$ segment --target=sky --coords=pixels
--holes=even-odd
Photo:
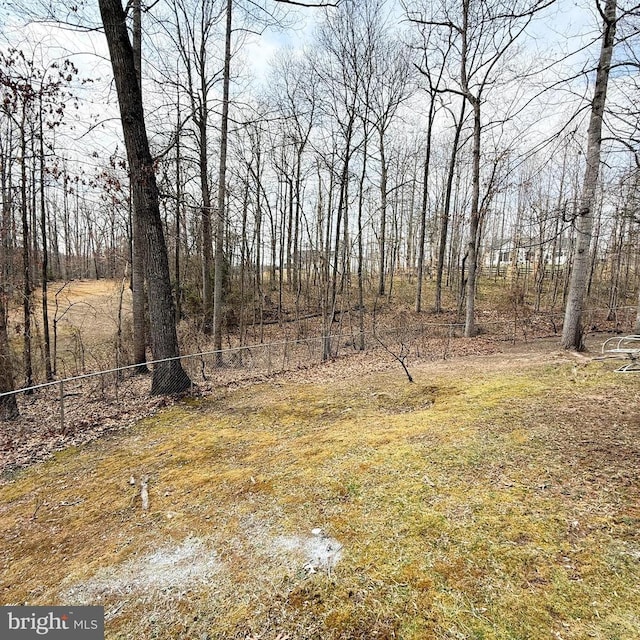
[[[90,89],[80,87],[85,102],[69,141],[70,152],[85,152],[89,147],[102,158],[113,149],[119,136],[119,127],[117,105],[111,79],[112,73],[105,39],[101,33],[56,28],[52,24],[36,23],[27,26],[12,13],[11,3],[0,0],[0,47],[9,42],[13,45],[42,51],[43,58],[70,57],[80,71],[80,75],[101,80],[92,84]],[[243,60],[247,74],[259,82],[268,82],[271,59],[283,48],[301,49],[313,41],[313,33],[325,14],[325,9],[295,8],[290,10],[291,26],[283,29],[267,28],[260,34],[246,34],[238,64]],[[586,39],[592,39],[597,30],[598,20],[591,0],[558,0],[554,8],[546,11],[543,18],[536,20],[530,27],[532,51],[538,50],[540,56],[548,54],[552,50],[574,49]],[[91,0],[87,6],[94,8],[98,0]],[[91,127],[90,133],[82,135],[83,128]],[[580,64],[579,59],[570,60],[572,65]]]

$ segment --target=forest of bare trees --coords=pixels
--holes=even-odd
[[[579,8],[562,0],[341,0],[332,3],[267,0],[163,0],[147,3],[102,0],[73,7],[29,4],[14,14],[2,14],[0,57],[0,185],[2,196],[0,263],[0,392],[57,376],[50,298],[57,284],[76,279],[132,279],[134,298],[132,361],[179,355],[177,324],[186,323],[219,350],[225,344],[244,344],[268,325],[317,318],[325,358],[333,357],[332,325],[348,312],[360,328],[355,348],[365,349],[365,325],[383,304],[409,304],[416,314],[453,314],[470,338],[478,333],[478,294],[489,280],[533,309],[565,312],[563,347],[583,349],[584,310],[602,307],[613,320],[621,307],[637,307],[636,332],[640,332],[640,161],[639,10],[630,2],[586,0]],[[186,388],[190,381],[177,362],[154,368],[153,393]],[[3,416],[12,417],[17,409],[4,397]]]

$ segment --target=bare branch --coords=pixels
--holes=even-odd
[[[275,0],[276,2],[298,6],[305,7],[315,8],[328,7],[338,7],[340,0],[336,0],[336,2],[323,2],[315,4],[313,3],[307,3],[294,0]]]

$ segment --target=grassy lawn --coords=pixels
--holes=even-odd
[[[216,398],[186,401],[139,423],[134,429],[58,454],[52,461],[25,469],[0,487],[1,601],[5,604],[105,604],[107,638],[208,639],[398,638],[405,639],[638,639],[640,625],[640,378],[610,374],[611,364],[575,362],[561,353],[469,357],[450,362],[415,365],[413,386],[396,370],[369,373],[355,362],[225,392]],[[149,476],[150,509],[145,511],[130,476]]]

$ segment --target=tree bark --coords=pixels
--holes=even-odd
[[[178,88],[177,97],[176,151],[176,176],[175,231],[174,278],[175,299],[176,311],[176,325],[182,318],[182,290],[180,266],[181,218],[182,195],[181,170],[181,146],[180,123],[180,94]]]
[[[24,323],[23,336],[23,365],[26,387],[33,387],[32,350],[31,335],[32,292],[30,239],[27,194],[27,169],[26,165],[27,159],[26,130],[26,108],[23,104],[20,131],[21,138],[20,147],[21,158],[20,165],[21,172],[20,176],[22,237],[23,245],[22,252],[23,294],[23,319]]]
[[[573,261],[562,334],[562,345],[566,350],[584,351],[583,320],[582,316],[590,271],[590,250],[594,219],[594,207],[596,188],[599,175],[603,118],[606,101],[607,89],[615,36],[617,7],[616,0],[607,0],[603,15],[603,30],[600,57],[597,69],[588,133],[586,165],[578,214],[575,221],[576,231],[575,252]]]
[[[132,184],[131,225],[131,261],[132,265],[131,278],[133,326],[133,352],[134,364],[138,365],[135,369],[135,373],[142,374],[148,373],[146,362],[147,335],[145,317],[144,261],[143,246],[143,232],[140,227],[140,221],[133,202],[133,186]]]
[[[357,275],[358,289],[358,333],[356,347],[360,351],[365,351],[365,326],[364,322],[365,316],[364,287],[364,233],[363,218],[365,187],[365,183],[367,171],[368,151],[369,133],[366,127],[366,123],[368,115],[368,111],[366,111],[363,120],[363,139],[362,162],[362,169],[360,177],[358,196],[358,211],[357,215],[358,247]]]
[[[230,69],[231,55],[232,11],[232,0],[227,0],[226,13],[225,46],[221,132],[220,160],[218,182],[218,197],[215,228],[214,275],[213,300],[213,340],[216,353],[216,366],[222,366],[222,336],[224,293],[224,273],[225,269],[224,250],[224,236],[226,216],[226,177],[229,107]]]
[[[637,313],[634,328],[634,334],[639,335],[640,335],[640,288],[639,286]]]
[[[432,127],[433,121],[433,109],[430,107],[427,129],[427,143],[423,168],[422,197],[419,226],[418,254],[417,267],[417,283],[415,303],[415,309],[416,313],[421,313],[422,309],[422,298],[424,267],[425,248],[426,232],[426,222],[428,203],[429,169],[431,150]]]
[[[131,175],[134,206],[144,232],[145,272],[148,289],[148,299],[150,323],[150,334],[154,359],[167,361],[154,364],[151,394],[158,395],[182,392],[189,388],[191,383],[180,362],[177,336],[166,245],[160,215],[158,189],[145,126],[141,94],[136,75],[133,50],[126,27],[125,15],[120,0],[99,0],[100,11],[111,58],[119,104],[125,144]]]
[[[468,267],[466,286],[466,299],[464,337],[472,337],[476,335],[475,316],[475,303],[478,245],[479,240],[480,216],[479,206],[480,202],[480,163],[481,141],[481,94],[483,85],[478,88],[476,96],[471,91],[468,65],[470,28],[470,0],[463,0],[462,6],[461,53],[461,77],[460,84],[465,98],[470,104],[473,110],[472,183],[471,208],[470,215],[469,236],[466,255]]]
[[[445,258],[447,250],[447,242],[453,186],[455,175],[457,156],[460,144],[460,139],[466,106],[466,100],[462,100],[461,109],[459,121],[457,122],[449,162],[445,192],[445,198],[441,222],[439,239],[436,278],[435,300],[434,309],[437,314],[442,313],[442,298],[443,278]]]
[[[132,264],[131,279],[133,326],[133,352],[134,364],[138,365],[134,371],[139,374],[145,374],[149,371],[146,365],[147,333],[147,326],[145,310],[144,256],[143,243],[143,231],[141,227],[139,217],[135,208],[135,203],[132,203],[131,230],[132,237],[131,244],[131,260]],[[142,34],[141,0],[133,0],[133,26],[132,33],[134,62],[137,82],[141,93]]]
[[[202,204],[201,218],[202,222],[202,275],[203,285],[202,290],[203,312],[203,332],[207,335],[211,335],[213,331],[213,300],[212,271],[213,258],[212,254],[211,195],[208,172],[208,145],[207,141],[208,117],[204,94],[204,85],[203,90],[203,101],[198,118],[199,169]]]
[[[40,160],[40,202],[42,254],[41,284],[43,329],[44,343],[44,356],[46,381],[52,381],[53,377],[51,357],[51,347],[48,312],[48,279],[49,275],[48,252],[47,222],[45,192],[45,166],[44,143],[43,121],[42,108],[42,94],[40,94],[39,132]]]
[[[6,311],[4,299],[4,291],[0,290],[0,393],[6,393],[14,390],[14,380],[6,322]],[[0,419],[5,421],[15,419],[19,416],[15,393],[10,395],[0,397]]]
[[[464,333],[465,337],[472,337],[476,335],[475,316],[475,300],[480,222],[479,198],[480,184],[480,160],[481,138],[481,115],[479,99],[473,98],[472,103],[474,114],[474,123],[472,173],[472,196],[467,257],[468,266],[466,292],[465,326]]]
[[[422,301],[426,232],[426,220],[428,204],[428,192],[430,176],[431,151],[433,139],[433,130],[436,113],[436,101],[445,67],[446,53],[443,59],[435,84],[428,66],[427,54],[425,46],[425,69],[420,69],[421,73],[425,76],[428,82],[428,90],[430,103],[428,113],[426,135],[427,136],[423,171],[422,198],[420,217],[417,274],[417,286],[415,304],[415,311],[419,314],[422,310]],[[441,228],[441,244],[442,250],[438,254],[444,258],[443,250],[446,244],[446,239],[448,224],[448,209],[443,212]],[[440,314],[440,307],[442,275],[442,266],[439,262],[439,286],[436,291],[436,299],[435,312]],[[454,159],[459,138],[460,127],[456,127],[456,136],[454,140]],[[463,110],[466,103],[463,99]],[[442,237],[442,231],[444,231],[444,241]]]
[[[380,193],[380,242],[378,295],[384,297],[386,284],[385,280],[386,270],[386,233],[387,211],[387,194],[388,170],[385,150],[384,131],[381,127],[379,133],[379,148],[381,168]]]

